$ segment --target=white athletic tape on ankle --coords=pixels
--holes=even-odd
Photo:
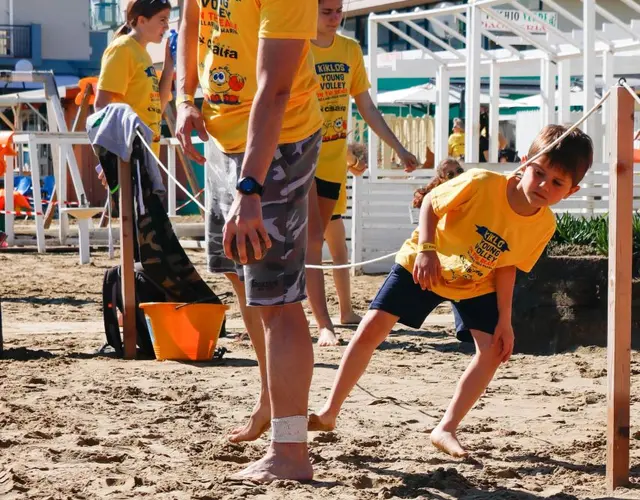
[[[308,420],[306,416],[289,416],[291,417],[275,418],[271,420],[271,424],[272,432],[271,441],[275,443],[307,443],[307,432]]]

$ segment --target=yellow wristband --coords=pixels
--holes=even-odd
[[[418,252],[435,251],[437,246],[433,243],[426,242],[424,243],[418,244]]]
[[[192,95],[186,94],[180,94],[176,99],[176,107],[182,104],[183,103],[187,103],[194,104],[194,98]]]

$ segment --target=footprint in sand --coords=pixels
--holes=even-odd
[[[332,432],[322,432],[313,438],[313,442],[320,443],[334,443],[339,441],[339,439],[336,433]]]
[[[76,444],[79,446],[96,446],[100,444],[100,440],[94,437],[82,437],[77,440]]]

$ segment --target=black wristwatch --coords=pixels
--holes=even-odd
[[[261,197],[263,193],[263,187],[257,180],[252,177],[244,177],[239,180],[236,185],[236,189],[241,193],[247,195],[251,195],[256,194]]]

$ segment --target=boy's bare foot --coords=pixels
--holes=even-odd
[[[272,443],[265,457],[257,461],[238,473],[230,477],[231,480],[238,481],[250,481],[262,483],[267,483],[276,480],[288,479],[298,481],[310,481],[313,477],[313,469],[308,456],[307,446],[301,447],[297,445]]]
[[[340,341],[336,335],[335,332],[328,328],[321,328],[319,330],[318,345],[322,347],[331,346],[336,346],[340,345]]]
[[[333,431],[335,428],[336,422],[335,418],[331,418],[325,413],[320,412],[317,414],[313,413],[309,415],[308,420],[308,430],[316,432],[326,432]]]
[[[433,445],[442,451],[456,458],[465,458],[468,456],[468,452],[462,447],[454,433],[446,431],[437,426],[431,433],[430,438]]]
[[[269,406],[258,403],[247,423],[243,426],[232,430],[228,438],[229,442],[237,443],[256,440],[270,428],[271,418]]]
[[[341,315],[340,321],[342,325],[355,325],[359,324],[362,320],[362,317],[354,312],[355,311],[350,311],[349,313],[343,316]]]

